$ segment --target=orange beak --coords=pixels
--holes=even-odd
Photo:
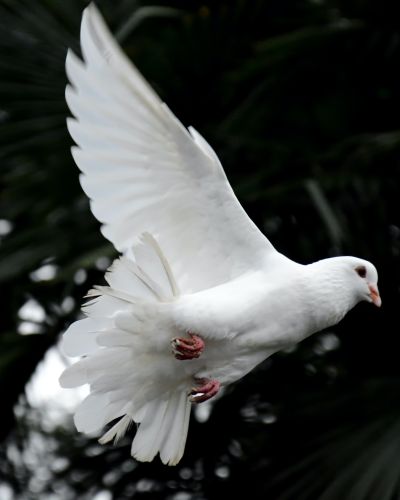
[[[375,306],[380,307],[382,303],[377,287],[373,286],[374,285],[369,285],[370,295],[372,302]]]

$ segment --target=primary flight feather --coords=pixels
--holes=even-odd
[[[191,127],[187,130],[159,98],[124,54],[108,30],[96,7],[92,3],[83,13],[81,31],[82,60],[69,51],[66,63],[69,84],[66,89],[66,100],[74,118],[68,119],[68,129],[77,146],[72,148],[73,157],[81,171],[81,185],[90,199],[91,209],[102,225],[102,232],[121,254],[105,275],[108,286],[98,286],[89,292],[89,301],[83,307],[85,318],[72,324],[63,337],[63,350],[69,356],[82,356],[81,360],[65,370],[60,379],[62,387],[74,387],[88,383],[91,393],[80,405],[74,418],[78,430],[85,432],[100,431],[109,421],[115,423],[99,441],[103,443],[121,438],[133,421],[138,427],[132,446],[132,454],[137,460],[150,461],[159,453],[164,464],[176,465],[184,453],[191,407],[213,397],[221,387],[241,378],[267,357],[342,319],[346,313],[360,301],[365,300],[380,306],[376,269],[370,262],[353,257],[337,257],[306,265],[297,264],[278,252],[247,216],[234,194],[216,154],[202,136]]]

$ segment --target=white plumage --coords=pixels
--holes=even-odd
[[[174,465],[181,459],[185,446],[191,405],[202,392],[188,397],[194,385],[211,381],[215,390],[238,379],[271,354],[337,322],[361,299],[380,305],[375,267],[368,262],[351,257],[329,259],[305,266],[295,263],[276,251],[268,240],[250,220],[235,197],[215,152],[194,128],[186,129],[160,100],[119,48],[93,4],[84,11],[81,31],[82,61],[71,52],[67,55],[66,68],[70,83],[66,90],[66,99],[74,118],[68,119],[68,128],[77,146],[72,148],[73,157],[82,172],[81,185],[90,199],[92,212],[102,223],[102,232],[123,255],[113,263],[106,275],[108,286],[96,287],[89,293],[90,300],[83,308],[86,318],[73,323],[64,335],[63,348],[68,356],[85,356],[65,371],[59,381],[64,388],[89,383],[91,392],[75,413],[75,424],[80,432],[98,431],[111,421],[119,419],[100,439],[102,443],[122,437],[132,422],[139,424],[132,446],[132,455],[139,460],[151,461],[158,452],[164,463]],[[193,359],[178,360],[171,351],[171,340],[177,337],[184,339],[192,333],[205,342],[205,350]]]

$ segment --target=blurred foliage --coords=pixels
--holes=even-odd
[[[400,8],[396,2],[364,0],[280,0],[184,1],[98,0],[97,4],[130,58],[185,124],[193,124],[216,149],[239,198],[252,218],[282,252],[302,263],[334,254],[354,254],[372,260],[379,270],[383,310],[360,305],[333,330],[308,339],[296,349],[275,356],[228,390],[212,406],[209,418],[192,418],[186,455],[179,466],[170,469],[157,462],[139,465],[129,458],[129,438],[116,447],[101,447],[67,427],[45,426],[45,414],[30,408],[23,397],[24,387],[48,348],[78,313],[81,297],[100,277],[115,251],[101,236],[78,181],[78,172],[69,153],[71,142],[64,125],[66,116],[64,63],[67,46],[79,52],[79,26],[84,0],[0,0],[0,282],[2,313],[0,317],[0,379],[2,391],[0,470],[3,485],[8,485],[19,499],[93,499],[99,491],[113,492],[108,498],[215,499],[228,496],[283,500],[392,500],[400,496],[400,402],[400,342],[397,335],[400,271],[399,159],[400,155]],[[37,322],[24,320],[20,309],[30,299],[44,312]]]

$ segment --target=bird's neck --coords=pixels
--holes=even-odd
[[[358,300],[349,286],[346,280],[346,276],[338,270],[326,265],[326,261],[320,261],[306,266],[306,300],[312,313],[316,331],[322,329],[332,326],[340,321],[347,313],[351,309],[355,306]]]

